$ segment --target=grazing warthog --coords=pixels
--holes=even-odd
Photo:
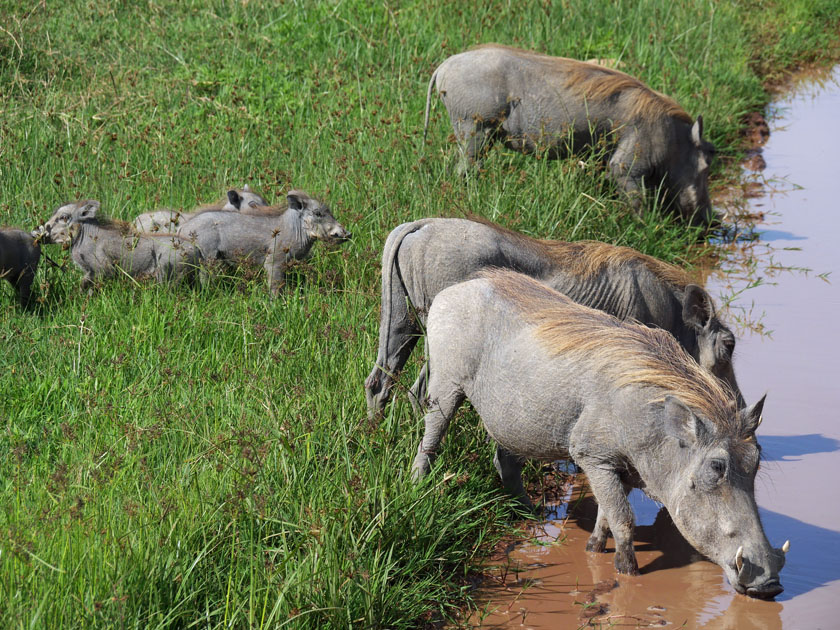
[[[506,270],[497,270],[440,292],[429,311],[427,330],[431,367],[429,390],[431,404],[425,419],[425,432],[412,467],[416,476],[426,475],[455,411],[466,398],[472,403],[492,438],[509,454],[494,460],[505,487],[529,504],[521,478],[522,457],[552,460],[571,456],[585,473],[600,510],[586,549],[603,553],[609,530],[615,539],[615,566],[619,573],[635,574],[639,571],[633,548],[633,513],[626,494],[634,486],[664,505],[681,533],[695,548],[721,566],[735,589],[752,597],[771,598],[783,590],[778,577],[789,543],[776,550],[769,545],[760,521],[753,489],[761,452],[755,436],[765,399],[742,410],[731,391],[692,360],[668,332],[617,319],[606,313],[580,305],[531,278]]]
[[[351,234],[335,219],[327,205],[298,189],[287,193],[287,208],[255,208],[252,213],[214,212],[203,212],[179,227],[178,234],[189,239],[197,246],[205,260],[220,260],[235,265],[245,262],[263,266],[267,272],[269,288],[272,294],[276,295],[284,285],[286,269],[292,260],[301,260],[307,257],[316,240],[342,242],[350,238]]]
[[[618,186],[628,194],[636,210],[640,209],[642,187],[662,187],[684,218],[711,222],[714,217],[707,189],[708,170],[715,148],[702,138],[703,126],[701,116],[695,122],[674,100],[651,89],[637,79],[617,70],[599,65],[488,43],[448,58],[434,71],[428,87],[425,121],[427,130],[432,90],[436,88],[446,107],[462,152],[459,170],[462,174],[475,162],[479,162],[484,151],[492,141],[501,140],[508,148],[529,153],[545,148],[548,157],[562,157],[575,150],[604,141],[608,147],[609,173]]]
[[[243,189],[230,189],[226,195],[213,204],[200,207],[190,212],[184,212],[166,209],[140,214],[134,220],[134,227],[139,232],[161,232],[168,233],[175,232],[181,225],[201,212],[219,210],[246,213],[257,208],[267,207],[268,203],[263,197],[256,193],[246,184]]]
[[[379,346],[376,363],[365,383],[369,411],[372,415],[382,410],[387,402],[395,376],[403,367],[422,332],[422,326],[433,299],[444,288],[468,279],[488,267],[508,268],[533,277],[582,304],[605,311],[621,319],[631,319],[669,331],[698,363],[727,383],[743,406],[732,365],[735,336],[716,316],[711,297],[681,270],[631,249],[598,242],[566,242],[535,239],[475,217],[475,220],[455,218],[430,218],[403,224],[394,229],[387,238],[382,257],[382,280]],[[422,370],[413,388],[412,402],[422,401],[426,372]]]
[[[16,291],[21,306],[25,307],[29,306],[31,297],[31,288],[40,258],[40,248],[35,242],[31,235],[22,230],[10,228],[0,229],[0,278],[4,278],[12,284]]]
[[[69,246],[74,263],[84,272],[82,288],[89,288],[95,279],[112,277],[122,272],[133,278],[152,277],[157,281],[191,279],[200,261],[198,250],[191,244],[173,234],[139,234],[133,231],[129,224],[97,216],[101,204],[94,200],[85,200],[61,206],[49,221],[32,233],[46,243],[54,243]]]

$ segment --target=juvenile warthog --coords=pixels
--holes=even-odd
[[[621,319],[634,319],[644,324],[662,328],[671,333],[695,360],[730,386],[741,404],[742,400],[732,366],[735,336],[716,316],[711,297],[681,270],[631,249],[598,242],[567,242],[539,240],[477,218],[473,220],[454,218],[429,218],[400,225],[389,234],[383,252],[379,347],[376,363],[365,383],[369,412],[373,414],[384,409],[396,374],[402,369],[421,334],[426,315],[434,297],[446,287],[466,280],[488,267],[508,268],[533,277],[584,305],[603,310]],[[424,369],[412,389],[412,402],[422,400],[426,374]]]
[[[201,212],[217,210],[239,212],[247,212],[253,209],[269,206],[267,202],[263,197],[256,193],[246,184],[243,189],[230,189],[226,195],[213,204],[200,207],[190,212],[184,212],[167,209],[144,213],[137,216],[134,221],[134,227],[139,232],[161,232],[168,233],[175,232],[181,225]]]
[[[34,241],[34,237],[22,230],[10,228],[0,229],[0,278],[4,278],[11,283],[17,293],[20,304],[24,307],[29,306],[31,297],[31,287],[40,257],[40,248]]]
[[[134,278],[152,277],[157,281],[191,279],[200,262],[198,250],[189,243],[172,234],[139,234],[133,231],[130,225],[97,216],[100,206],[99,201],[85,200],[61,206],[49,221],[34,232],[45,243],[63,244],[70,247],[72,260],[84,273],[82,287],[87,288],[98,278],[108,278],[122,272]]]
[[[710,222],[714,217],[707,189],[708,170],[715,148],[702,138],[703,126],[701,116],[695,121],[672,99],[654,91],[638,80],[620,71],[594,64],[488,43],[450,57],[435,70],[428,86],[425,123],[427,129],[432,90],[436,88],[446,107],[462,152],[459,170],[463,173],[480,158],[490,142],[500,140],[509,148],[528,153],[544,148],[550,158],[564,156],[572,151],[604,141],[609,148],[609,171],[618,186],[625,191],[636,209],[640,208],[642,186],[663,188],[685,218]]]
[[[755,436],[765,399],[740,411],[730,390],[697,365],[667,332],[619,320],[603,312],[580,305],[525,275],[498,269],[441,291],[430,308],[427,329],[431,368],[429,387],[430,407],[425,419],[425,432],[412,467],[416,476],[426,475],[452,417],[465,398],[472,403],[492,438],[506,450],[494,461],[506,488],[529,503],[520,475],[523,457],[550,460],[571,456],[586,475],[600,511],[586,549],[603,552],[609,530],[615,539],[615,568],[621,573],[638,573],[633,546],[633,512],[625,494],[634,486],[664,505],[681,533],[696,549],[720,565],[737,591],[754,597],[771,598],[783,590],[778,577],[789,543],[775,550],[768,543],[759,518],[753,490],[760,452]]]
[[[181,226],[178,232],[183,238],[187,238],[197,246],[205,260],[220,260],[235,265],[245,262],[263,266],[267,274],[269,287],[272,294],[277,294],[285,282],[285,272],[291,260],[305,260],[316,240],[342,242],[350,238],[351,234],[335,219],[327,205],[302,191],[294,190],[287,194],[288,208],[255,208],[252,214],[225,212],[203,212]]]

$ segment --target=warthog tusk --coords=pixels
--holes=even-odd
[[[739,546],[738,550],[736,551],[735,562],[736,567],[739,572],[743,565],[743,547]]]
[[[790,547],[790,541],[786,540],[784,544],[783,544],[781,548],[782,552],[786,554],[789,551]]]
[[[760,426],[763,421],[763,414],[761,414],[758,420],[756,427]]]

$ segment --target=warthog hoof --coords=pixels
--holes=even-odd
[[[615,567],[618,573],[629,575],[638,575],[639,573],[637,561],[634,553],[623,553],[617,550],[615,560]]]
[[[604,553],[606,548],[606,540],[591,536],[588,540],[586,545],[585,550],[589,552],[600,553]]]

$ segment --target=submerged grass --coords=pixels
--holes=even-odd
[[[424,90],[433,68],[448,55],[478,42],[497,41],[566,56],[619,58],[627,69],[705,118],[707,132],[725,157],[735,157],[740,118],[766,100],[761,73],[835,51],[838,1],[750,2],[393,2],[102,2],[26,3],[3,1],[0,34],[0,223],[33,228],[62,202],[83,197],[100,199],[104,212],[123,219],[160,206],[187,208],[217,199],[228,187],[247,183],[273,200],[294,186],[324,197],[355,238],[341,248],[317,248],[312,260],[296,269],[285,296],[271,301],[260,275],[238,274],[200,290],[109,282],[90,295],[79,293],[79,272],[42,266],[37,277],[43,302],[32,314],[17,310],[6,282],[0,289],[0,610],[4,627],[415,627],[450,617],[468,594],[467,571],[512,521],[509,503],[493,478],[491,450],[473,414],[454,424],[433,475],[418,486],[407,477],[422,425],[400,395],[381,420],[367,421],[362,384],[376,356],[379,252],[389,230],[407,219],[477,213],[542,238],[600,238],[682,264],[699,235],[656,209],[636,219],[618,197],[595,157],[551,163],[494,149],[481,176],[461,182],[451,175],[456,155],[442,106],[435,107],[429,142],[421,142]],[[53,247],[48,255],[64,261],[67,254]]]

